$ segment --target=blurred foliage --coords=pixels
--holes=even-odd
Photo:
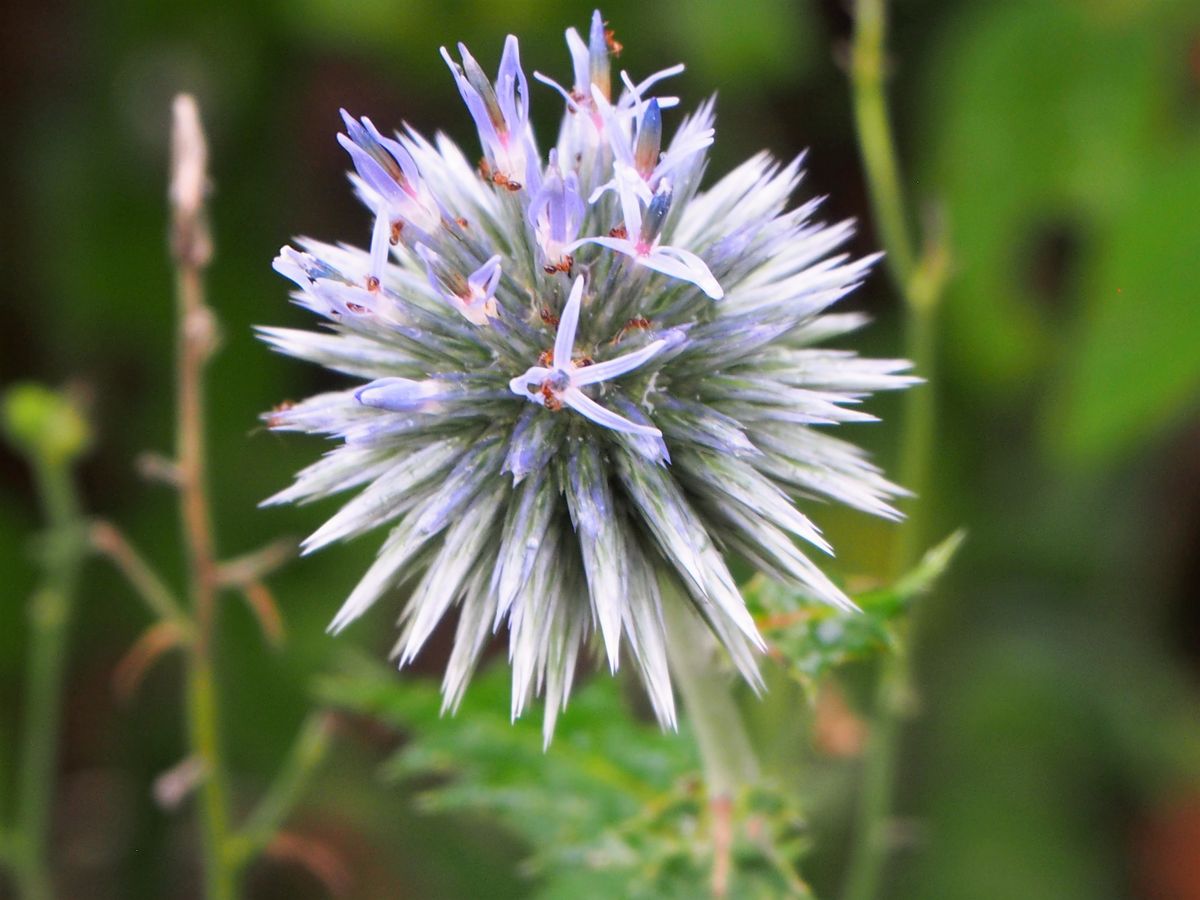
[[[0,399],[0,424],[13,447],[26,456],[53,466],[66,464],[86,452],[91,442],[90,428],[77,404],[67,395],[37,384],[20,384],[8,389]]]
[[[713,865],[713,824],[698,771],[699,763],[685,720],[681,735],[665,734],[653,724],[616,711],[625,705],[618,681],[598,675],[575,693],[550,746],[544,747],[540,724],[529,719],[512,721],[507,714],[511,678],[506,667],[497,663],[474,681],[460,709],[447,717],[437,685],[427,681],[397,681],[391,668],[357,654],[342,658],[338,673],[318,681],[317,699],[385,722],[408,736],[381,771],[387,781],[411,786],[423,812],[488,811],[528,841],[531,850],[520,869],[539,882],[537,897],[596,897],[690,898],[706,894]],[[891,586],[855,596],[862,613],[815,610],[794,593],[756,578],[747,589],[748,602],[761,613],[760,624],[778,662],[803,685],[810,707],[818,703],[818,689],[849,662],[870,662],[891,645],[887,624],[902,614],[916,596],[928,591],[949,565],[964,536],[957,532],[927,553],[918,566]],[[735,838],[729,896],[752,898],[813,896],[795,867],[811,848],[803,801],[815,792],[796,777],[795,765],[810,765],[811,751],[793,754],[790,784],[767,777],[738,798],[732,817]],[[759,720],[759,732],[769,732],[770,724]]]
[[[930,65],[936,99],[925,108],[934,147],[926,165],[949,224],[949,242],[957,251],[958,278],[949,310],[958,341],[948,344],[958,369],[985,391],[1013,391],[1046,368],[1053,388],[1037,400],[1046,443],[1068,463],[1105,461],[1139,447],[1141,439],[1194,410],[1200,377],[1200,304],[1178,302],[1190,291],[1196,243],[1188,211],[1200,204],[1200,115],[1196,108],[1198,78],[1195,29],[1200,18],[1194,2],[979,3],[963,13],[938,47],[938,59]]]
[[[894,646],[890,626],[910,613],[915,598],[930,591],[949,566],[965,539],[965,532],[957,531],[926,552],[918,564],[893,584],[855,594],[854,599],[862,613],[849,613],[825,606],[815,606],[786,587],[757,575],[743,588],[748,603],[757,613],[758,626],[771,646],[772,654],[801,685],[812,701],[824,680],[849,663],[868,660]]]
[[[663,734],[657,726],[618,712],[623,705],[617,680],[595,677],[576,692],[550,747],[544,750],[540,723],[528,720],[510,721],[507,714],[510,673],[498,663],[476,678],[456,716],[442,716],[440,691],[430,681],[397,683],[393,671],[377,662],[352,656],[343,662],[342,671],[319,682],[320,699],[370,716],[410,735],[382,770],[385,780],[412,786],[418,808],[426,812],[488,811],[530,843],[531,851],[520,868],[536,885],[535,895],[544,898],[592,897],[686,898],[706,895],[712,866],[712,835],[693,745],[687,734]],[[806,846],[802,817],[785,792],[763,784],[737,799],[733,875],[730,888],[732,896],[755,898],[810,895],[792,866],[799,849]]]

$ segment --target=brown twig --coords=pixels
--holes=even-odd
[[[189,590],[195,633],[190,646],[187,690],[189,731],[193,753],[200,761],[206,774],[201,790],[201,810],[205,888],[209,900],[229,900],[237,895],[235,870],[226,851],[229,828],[228,798],[220,744],[217,689],[212,647],[217,611],[217,568],[207,482],[205,447],[205,405],[203,373],[217,343],[215,319],[205,303],[203,273],[212,256],[212,245],[205,212],[205,200],[208,188],[207,147],[195,100],[187,94],[175,98],[170,193],[172,215],[171,246],[176,268],[177,306],[177,439],[176,456],[182,530],[187,559]]]
[[[159,620],[175,622],[181,630],[190,633],[191,627],[188,617],[175,595],[147,562],[117,528],[109,523],[101,521],[92,524],[89,533],[90,543],[95,550],[113,563]]]
[[[113,689],[120,701],[127,702],[133,697],[150,667],[166,652],[185,643],[185,636],[174,621],[160,621],[150,626],[135,642],[115,666],[113,674]]]
[[[222,587],[236,587],[243,588],[273,572],[296,556],[297,550],[296,541],[291,539],[280,539],[258,550],[219,564],[217,571],[217,584]]]

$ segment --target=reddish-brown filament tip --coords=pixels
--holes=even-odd
[[[551,411],[557,411],[561,410],[563,404],[554,393],[548,381],[542,383],[541,390],[545,408]]]
[[[380,281],[376,276],[370,275],[366,279],[366,289],[371,292],[377,292],[380,287]]]
[[[619,343],[629,331],[636,330],[648,330],[651,326],[650,322],[646,317],[638,316],[628,320],[611,342],[615,344]]]
[[[610,52],[615,56],[619,56],[623,49],[623,45],[619,42],[615,40],[615,32],[611,29],[605,29],[605,42]]]
[[[283,420],[281,414],[293,408],[295,404],[294,401],[286,400],[273,407],[272,413],[267,419],[267,424],[269,428],[276,428],[280,426]]]
[[[559,318],[547,307],[543,307],[540,312],[541,318],[544,324],[548,326],[555,327],[559,324]]]
[[[401,220],[396,220],[391,223],[390,244],[394,246],[399,244],[405,223]]]
[[[505,188],[510,191],[515,192],[521,190],[523,186],[521,183],[510,179],[506,174],[498,170],[493,169],[488,161],[485,158],[480,160],[479,167],[479,171],[483,180],[497,186]]]
[[[282,412],[283,413],[291,409],[295,404],[291,401],[285,401],[273,407],[271,414],[266,418],[268,428],[277,428],[281,426],[283,422]]]
[[[554,263],[547,263],[543,268],[546,273],[552,275],[560,272],[569,274],[573,266],[574,261],[572,255],[566,255],[561,259]]]
[[[347,302],[346,305],[347,309],[356,314],[362,314],[368,312],[368,308],[352,302]]]
[[[626,227],[622,224],[610,230],[609,235],[611,237],[619,239],[625,239],[629,236]]]

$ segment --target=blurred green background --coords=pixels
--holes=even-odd
[[[1200,222],[1200,7],[1192,0],[913,0],[893,4],[891,82],[895,125],[912,205],[944,228],[955,266],[939,335],[937,456],[924,518],[927,544],[962,525],[971,535],[950,576],[920,610],[920,717],[906,733],[899,775],[903,850],[890,870],[886,896],[908,898],[1200,897]],[[384,125],[446,131],[475,153],[470,123],[436,48],[463,39],[491,70],[506,32],[520,35],[524,67],[568,78],[563,28],[585,26],[592,5],[540,0],[175,2],[57,0],[7,5],[0,15],[0,96],[8,128],[1,146],[0,381],[74,382],[89,398],[98,443],[82,470],[88,509],[116,522],[173,578],[182,574],[172,493],[137,476],[134,458],[172,445],[173,301],[164,227],[169,98],[180,89],[197,93],[210,136],[216,257],[208,284],[225,340],[211,372],[211,449],[219,548],[230,555],[315,528],[324,509],[255,509],[321,449],[317,442],[263,432],[257,414],[336,383],[330,375],[271,354],[251,336],[252,323],[306,325],[269,260],[295,234],[366,243],[371,225],[345,183],[346,158],[334,140],[339,105]],[[603,8],[625,49],[618,63],[637,77],[682,60],[689,70],[669,85],[687,107],[718,91],[718,130],[710,178],[764,147],[785,158],[810,147],[804,192],[828,195],[827,218],[859,217],[856,252],[875,250],[843,66],[851,18],[841,0],[663,0],[654,4],[615,0]],[[55,845],[63,897],[197,897],[192,816],[159,810],[148,785],[182,756],[178,660],[157,666],[130,704],[113,699],[112,667],[146,625],[141,608],[105,565],[90,564],[73,634]],[[421,813],[404,789],[379,790],[375,769],[399,738],[361,723],[348,732],[294,821],[336,851],[353,877],[349,897],[528,897],[540,884],[523,872],[526,839],[478,813]],[[272,580],[290,635],[282,652],[265,647],[247,610],[227,604],[219,652],[236,803],[247,806],[270,776],[309,704],[313,682],[350,644],[381,660],[390,646],[394,604],[335,641],[323,628],[375,550],[369,539],[292,564]],[[0,735],[8,750],[19,715],[26,599],[37,577],[30,544],[41,523],[23,462],[0,449]],[[881,572],[892,529],[845,512],[818,510],[845,577]],[[877,319],[856,343],[868,354],[901,354],[898,301],[880,272],[848,302]],[[805,873],[822,896],[835,895],[846,851],[843,789]],[[323,896],[320,885],[298,868],[265,860],[248,874],[247,894],[262,898]],[[886,422],[850,434],[894,469],[900,403],[885,397],[871,406]],[[562,107],[552,91],[535,87],[535,114],[545,144]],[[436,677],[445,641],[398,683]]]

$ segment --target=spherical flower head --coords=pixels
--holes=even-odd
[[[395,653],[402,665],[412,660],[448,612],[458,609],[457,631],[443,686],[447,707],[456,707],[488,638],[507,629],[516,718],[536,694],[544,695],[546,740],[567,700],[580,655],[591,646],[616,671],[625,647],[663,724],[676,721],[662,604],[687,598],[752,686],[761,686],[756,657],[763,644],[727,564],[734,555],[819,602],[850,609],[854,605],[808,556],[832,550],[797,504],[826,499],[892,518],[891,499],[901,493],[856,448],[828,434],[832,425],[872,420],[857,405],[868,393],[912,384],[904,360],[869,360],[818,346],[863,324],[861,316],[826,312],[865,277],[877,257],[856,260],[836,250],[851,235],[852,225],[815,222],[816,202],[788,208],[802,168],[757,155],[703,191],[699,184],[715,123],[711,100],[683,120],[663,150],[664,115],[675,99],[644,96],[672,67],[636,85],[624,71],[614,95],[609,34],[596,12],[587,41],[567,31],[574,73],[557,145],[542,157],[529,124],[529,88],[511,35],[494,83],[463,46],[458,61],[442,51],[480,133],[483,158],[477,169],[445,136],[430,142],[411,129],[387,138],[368,120],[344,115],[355,188],[375,219],[368,251],[305,240],[283,249],[274,266],[297,284],[294,299],[326,320],[321,331],[261,328],[261,336],[276,349],[348,375],[354,383],[269,413],[271,428],[324,434],[339,444],[268,502],[303,502],[357,489],[358,493],[304,543],[306,551],[387,527],[378,556],[332,622],[338,632],[396,587],[410,586]]]

